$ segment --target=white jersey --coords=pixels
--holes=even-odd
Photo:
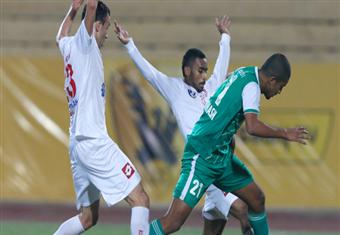
[[[70,115],[70,138],[81,137],[91,137],[95,138],[106,137],[108,136],[105,120],[105,89],[103,63],[101,54],[96,41],[94,35],[89,35],[83,20],[75,35],[71,37],[64,37],[58,42],[59,48],[64,59],[65,69],[65,82],[64,89],[66,93]]]
[[[220,49],[213,73],[206,83],[203,92],[198,92],[192,87],[184,82],[183,78],[173,77],[169,77],[158,70],[145,59],[143,57],[134,44],[132,39],[125,45],[130,56],[142,74],[151,84],[165,99],[170,106],[175,117],[180,130],[185,139],[188,134],[190,134],[195,124],[199,119],[203,111],[205,105],[216,90],[226,78],[229,63],[230,53],[230,36],[223,33],[220,42]]]

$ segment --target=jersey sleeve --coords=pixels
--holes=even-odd
[[[72,39],[72,37],[64,37],[62,38],[58,41],[57,41],[59,49],[63,57],[67,54],[67,50],[68,52],[70,48],[70,43]]]
[[[242,95],[242,99],[243,109],[244,113],[254,113],[259,114],[260,110],[259,111],[260,103],[260,97],[261,93],[259,85],[255,82],[250,82],[243,88]]]
[[[170,78],[166,75],[158,70],[145,59],[141,54],[138,49],[135,45],[131,37],[129,41],[126,45],[124,45],[127,50],[130,57],[133,61],[146,80],[168,101],[175,99],[175,95],[176,87],[174,81],[175,79]]]
[[[207,82],[207,87],[208,85],[210,89],[214,91],[221,85],[226,78],[229,65],[230,57],[230,36],[227,34],[223,33],[221,37],[221,39],[219,43],[219,54],[214,68],[213,73],[210,78]]]

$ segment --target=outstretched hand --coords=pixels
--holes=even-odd
[[[216,18],[215,23],[218,31],[222,34],[222,33],[226,33],[226,34],[230,35],[230,32],[231,20],[228,16],[224,15],[224,16]]]
[[[81,6],[84,1],[85,0],[72,0],[72,9],[76,11],[78,11],[78,10]]]
[[[298,142],[302,144],[306,144],[306,140],[310,139],[310,137],[309,133],[307,129],[303,127],[297,127],[295,128],[289,128],[285,129],[286,135],[286,139],[290,141]]]
[[[115,31],[117,38],[122,42],[120,43],[127,44],[129,41],[129,35],[127,31],[115,20],[114,21],[114,33]]]

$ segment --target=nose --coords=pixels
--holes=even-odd
[[[105,37],[106,40],[108,38],[108,34],[106,34]]]
[[[203,74],[202,72],[202,77],[204,80],[205,82],[208,78],[208,76],[206,72],[204,72]]]

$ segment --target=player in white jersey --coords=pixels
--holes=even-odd
[[[77,200],[77,208],[80,213],[66,221],[59,227],[55,234],[59,235],[64,234],[72,235],[79,234],[95,225],[98,219],[100,194],[109,207],[124,199],[125,199],[132,208],[131,221],[131,235],[149,235],[149,199],[142,186],[140,175],[128,158],[111,139],[108,135],[105,120],[105,88],[102,56],[100,50],[107,37],[107,33],[110,26],[110,10],[103,2],[95,0],[88,0],[83,12],[81,24],[74,36],[69,36],[70,29],[77,12],[84,0],[73,0],[70,9],[60,27],[56,40],[64,60],[65,68],[65,84],[64,88],[66,93],[70,115],[70,142],[69,151],[74,184]]]
[[[123,43],[127,50],[129,55],[143,75],[151,84],[164,98],[172,109],[183,137],[186,138],[203,112],[204,107],[206,103],[216,90],[226,78],[230,55],[230,38],[229,33],[230,21],[229,17],[224,16],[216,19],[216,26],[221,35],[220,50],[213,73],[207,81],[207,60],[204,54],[198,49],[191,49],[187,51],[183,58],[182,69],[184,79],[176,77],[169,77],[158,70],[145,59],[138,50],[133,41],[129,36],[127,31],[123,29],[121,25],[115,22],[115,31],[119,40]],[[229,214],[229,210],[240,222],[244,234],[252,234],[251,228],[248,219],[247,208],[246,204],[231,193],[225,193],[211,185],[207,191],[205,203],[202,211],[204,220],[204,235],[213,234],[221,234]]]

